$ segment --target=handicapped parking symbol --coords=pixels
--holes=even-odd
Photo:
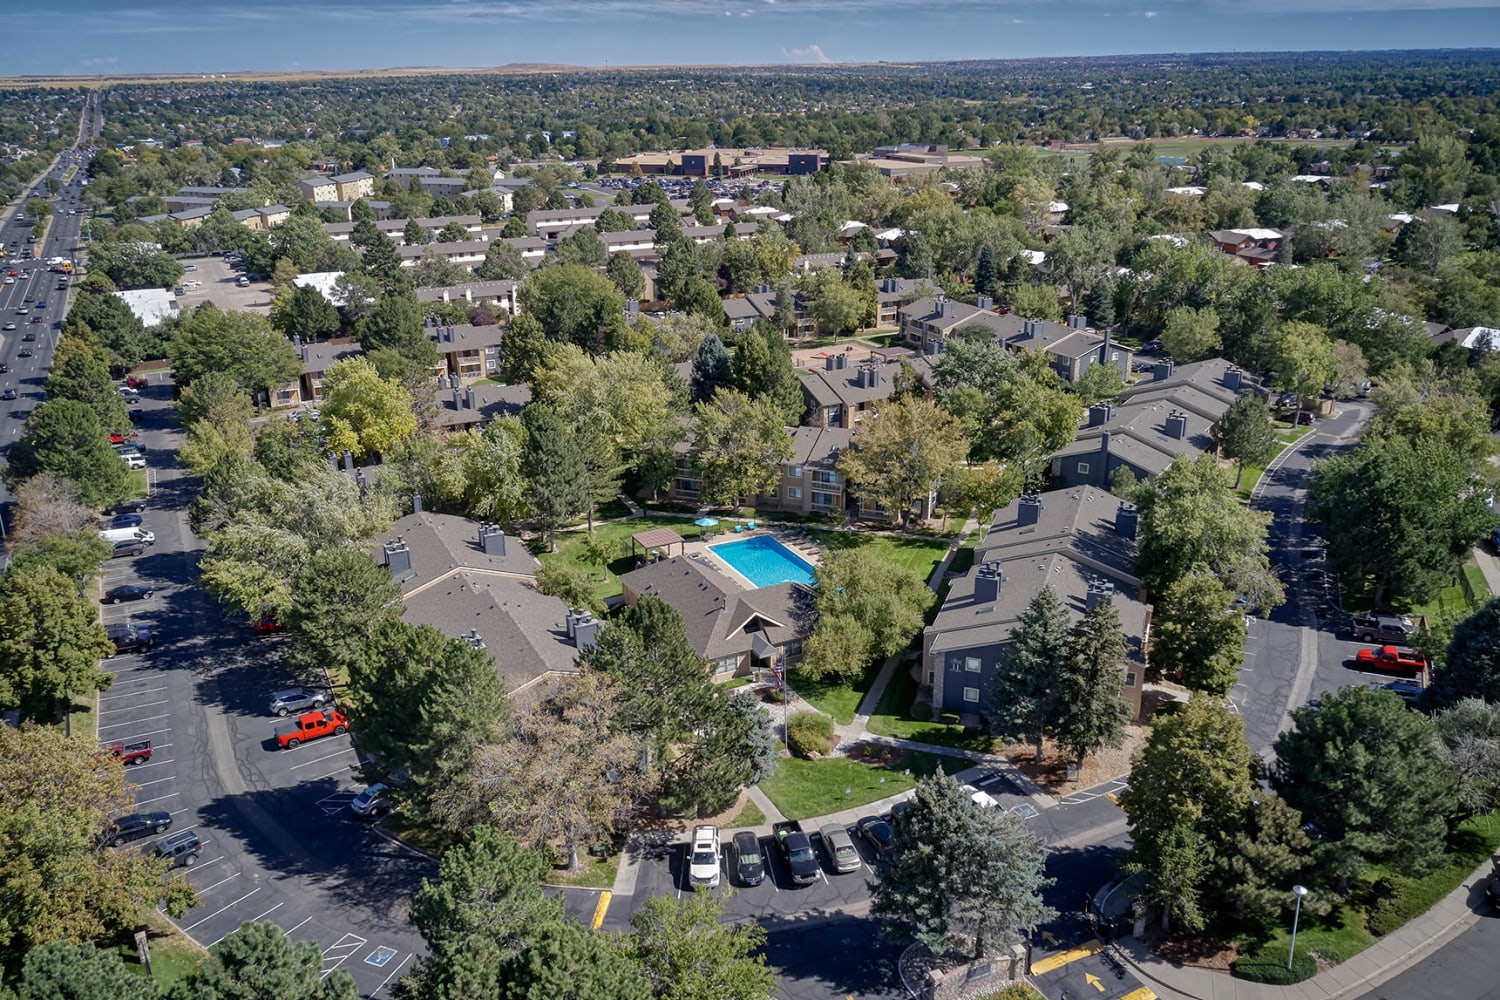
[[[378,948],[365,958],[365,963],[379,967],[383,967],[397,953],[396,949],[382,946]]]

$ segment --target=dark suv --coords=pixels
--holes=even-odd
[[[154,856],[170,859],[173,867],[189,867],[196,864],[202,849],[202,844],[197,834],[191,831],[165,837],[157,842],[153,850]]]
[[[1409,644],[1419,627],[1409,618],[1404,616],[1380,615],[1371,614],[1353,616],[1352,630],[1355,640],[1387,644]]]
[[[139,540],[123,540],[114,543],[112,557],[128,556],[132,557],[141,555],[147,550],[147,544]]]
[[[115,646],[115,654],[129,652],[148,652],[154,644],[154,638],[149,628],[128,623],[112,623],[106,626],[106,633]]]
[[[101,841],[115,847],[120,847],[127,843],[152,834],[163,834],[171,825],[172,817],[163,810],[143,813],[133,813],[123,816],[111,823],[101,837]]]

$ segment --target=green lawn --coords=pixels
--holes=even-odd
[[[918,686],[908,669],[898,669],[886,687],[867,727],[871,733],[936,745],[983,752],[993,752],[995,740],[984,735],[966,733],[962,727],[934,721],[920,721],[912,719],[909,710],[916,697]]]
[[[613,855],[607,858],[600,858],[589,855],[580,858],[580,871],[571,875],[561,868],[555,869],[546,876],[544,880],[547,884],[564,886],[609,889],[613,888],[619,868],[619,855]]]
[[[760,826],[766,822],[766,818],[761,808],[754,801],[747,801],[735,816],[724,825],[730,829],[735,829]]]
[[[142,499],[148,497],[149,485],[147,470],[143,469],[128,470],[128,499]]]
[[[916,778],[932,774],[940,768],[950,775],[971,766],[965,759],[911,751],[893,752],[900,754],[884,765],[863,764],[843,757],[832,757],[814,761],[789,758],[779,761],[776,775],[760,784],[760,788],[785,816],[798,820],[822,816],[845,809],[859,807],[899,793],[913,787]]]
[[[148,943],[151,961],[150,975],[164,991],[196,969],[206,955],[204,949],[194,943],[153,910],[147,918],[148,926]],[[132,939],[117,946],[117,950],[128,969],[143,976],[147,974],[145,968],[140,964],[136,947]]]
[[[839,724],[847,724],[853,721],[859,704],[872,685],[879,670],[880,660],[870,665],[861,677],[852,682],[836,681],[822,681],[799,677],[794,670],[790,675],[790,683],[793,690],[816,708],[835,719]]]
[[[635,560],[641,555],[638,547],[634,558],[630,555],[632,534],[657,527],[670,527],[685,539],[697,539],[703,531],[684,518],[655,515],[646,515],[610,524],[598,524],[594,535],[611,555],[607,579],[598,565],[589,563],[584,558],[585,545],[588,539],[587,531],[560,532],[557,536],[558,553],[551,553],[546,550],[545,540],[539,538],[533,541],[533,550],[543,564],[559,564],[588,573],[597,582],[596,593],[601,600],[621,594],[618,574],[635,569]]]
[[[813,529],[807,533],[830,551],[862,547],[884,562],[899,566],[916,573],[925,583],[949,548],[948,541],[893,537],[857,531],[845,532],[823,531]]]
[[[1309,918],[1305,912],[1297,936],[1297,954],[1310,956],[1314,952],[1332,964],[1343,963],[1369,946],[1380,936],[1393,932],[1429,909],[1455,889],[1500,846],[1500,825],[1490,817],[1474,817],[1463,822],[1449,840],[1446,864],[1422,878],[1409,878],[1400,871],[1378,866],[1360,878],[1351,897],[1353,904],[1344,906],[1325,918]],[[1241,942],[1243,956],[1251,962],[1285,962],[1290,946],[1290,928],[1280,928],[1267,940],[1257,943]],[[1316,971],[1311,962],[1302,964],[1309,977]]]
[[[67,724],[70,732],[75,735],[84,735],[91,739],[97,735],[97,715],[98,695],[96,691],[80,696],[70,696],[69,713]]]

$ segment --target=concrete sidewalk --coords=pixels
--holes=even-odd
[[[1437,950],[1478,921],[1487,904],[1484,897],[1485,883],[1493,867],[1488,858],[1467,877],[1464,882],[1435,906],[1349,960],[1296,985],[1279,986],[1248,982],[1223,973],[1176,965],[1151,954],[1136,937],[1119,938],[1110,950],[1163,1000],[1351,1000],[1389,980]]]

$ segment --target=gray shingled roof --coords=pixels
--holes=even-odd
[[[703,560],[678,555],[621,575],[621,585],[638,596],[657,595],[682,615],[689,643],[700,656],[712,660],[751,651],[754,635],[763,634],[767,640],[777,645],[805,635],[810,628],[810,589],[790,583],[754,590],[742,590],[735,582]],[[755,631],[744,631],[749,622],[759,626]]]
[[[517,536],[505,537],[505,555],[488,555],[478,545],[479,523],[462,517],[423,511],[400,518],[373,549],[376,562],[385,563],[383,545],[400,536],[410,552],[411,570],[401,575],[402,595],[409,594],[459,571],[468,571],[533,579],[539,564]]]

